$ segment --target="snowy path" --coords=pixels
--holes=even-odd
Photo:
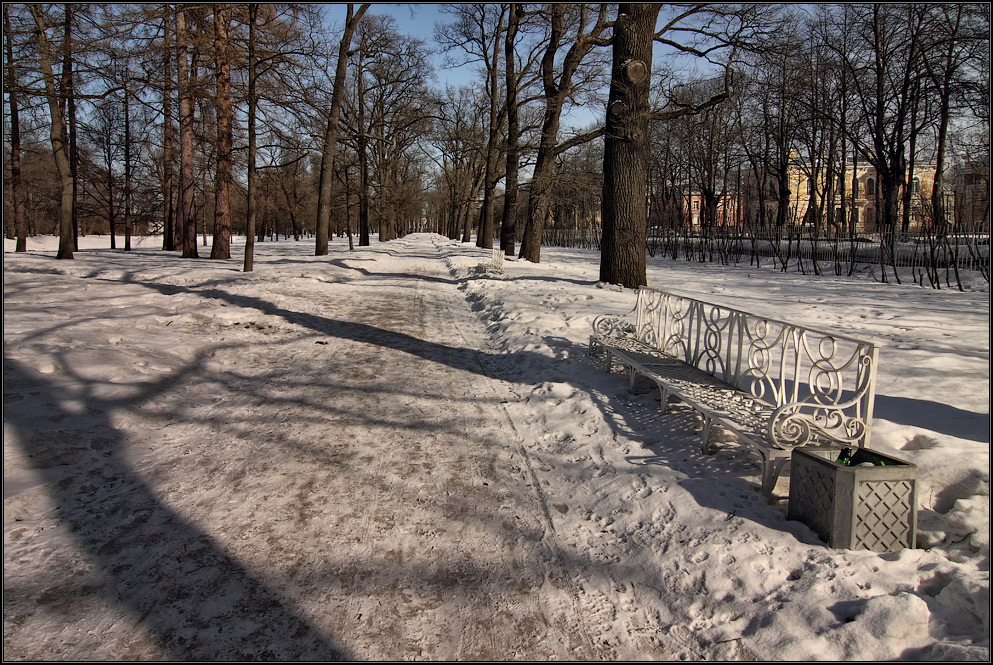
[[[320,266],[325,271],[272,286],[265,299],[243,289],[147,278],[107,270],[67,283],[62,276],[12,278],[5,296],[10,361],[5,365],[5,401],[16,447],[5,444],[5,468],[26,486],[9,489],[19,527],[9,542],[5,610],[7,658],[211,659],[237,657],[396,659],[585,659],[599,656],[560,560],[546,505],[503,403],[515,399],[510,385],[486,375],[484,332],[439,262],[393,261],[398,274],[374,274],[348,258]],[[92,319],[49,326],[41,322],[66,297],[92,300]],[[152,292],[176,307],[153,305]],[[37,504],[52,496],[60,509]],[[167,325],[171,342],[155,337]]]
[[[4,657],[13,660],[481,659],[500,660],[799,660],[976,659],[989,657],[989,294],[936,293],[854,281],[821,280],[672,262],[653,268],[649,283],[683,288],[887,339],[874,442],[888,452],[922,466],[919,548],[886,555],[826,548],[806,526],[786,519],[783,505],[767,505],[758,490],[758,463],[744,447],[725,440],[714,455],[699,454],[694,414],[679,405],[659,419],[654,391],[628,393],[624,378],[604,372],[585,352],[590,323],[597,313],[630,311],[635,294],[599,284],[592,254],[556,249],[542,265],[510,261],[499,276],[478,271],[486,251],[424,233],[350,252],[338,243],[328,257],[313,257],[310,242],[257,244],[256,272],[241,274],[238,261],[180,260],[153,247],[126,252],[90,248],[66,263],[47,250],[4,256]]]

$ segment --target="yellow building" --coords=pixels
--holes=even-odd
[[[816,202],[823,223],[820,228],[828,233],[843,221],[841,195],[844,190],[845,208],[849,223],[844,227],[859,232],[871,233],[878,230],[881,191],[875,169],[870,166],[860,166],[856,169],[847,168],[843,184],[840,178],[834,185],[832,194],[834,211],[830,216],[826,209],[828,182],[813,182],[802,167],[798,165],[790,168],[788,177],[790,194],[788,210],[785,217],[788,224],[812,227],[815,217],[810,203]],[[917,232],[930,221],[930,198],[934,180],[934,164],[915,165],[912,183],[911,207],[908,232]],[[759,216],[760,196],[753,177],[742,183],[743,211],[747,223],[755,223],[763,216],[766,224],[775,224],[779,205],[778,186],[774,179],[768,178],[764,199],[765,215]],[[903,220],[902,210],[898,219]],[[901,191],[901,207],[903,199]]]

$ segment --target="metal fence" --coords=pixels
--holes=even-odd
[[[744,264],[810,274],[851,275],[868,267],[879,280],[900,279],[908,275],[914,282],[935,288],[947,286],[962,288],[963,271],[976,272],[989,283],[990,255],[990,232],[978,233],[857,234],[829,236],[815,235],[801,227],[781,231],[759,230],[744,232],[739,228],[717,228],[706,231],[698,229],[651,229],[646,248],[648,255],[681,260],[735,265]],[[600,251],[601,229],[551,229],[543,231],[543,245]]]

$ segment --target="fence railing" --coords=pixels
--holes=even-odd
[[[869,267],[876,278],[884,281],[905,279],[908,272],[914,282],[935,288],[947,286],[962,288],[962,272],[967,271],[977,273],[988,283],[990,278],[990,235],[988,231],[977,233],[923,232],[911,234],[897,233],[890,234],[862,233],[830,236],[816,235],[801,227],[779,231],[771,230],[744,230],[732,227],[705,229],[650,229],[646,245],[648,255],[680,260],[738,265],[770,266],[776,269],[811,274],[850,275]],[[552,229],[543,231],[543,245],[600,250],[601,235],[600,229]]]

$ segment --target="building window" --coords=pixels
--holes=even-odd
[[[693,210],[699,210],[699,202],[697,199],[695,202],[694,200],[692,206]]]
[[[920,194],[920,184],[921,186],[920,178],[916,177],[913,180],[913,193],[916,194]]]
[[[875,181],[871,178],[866,181],[866,197],[875,197]]]

